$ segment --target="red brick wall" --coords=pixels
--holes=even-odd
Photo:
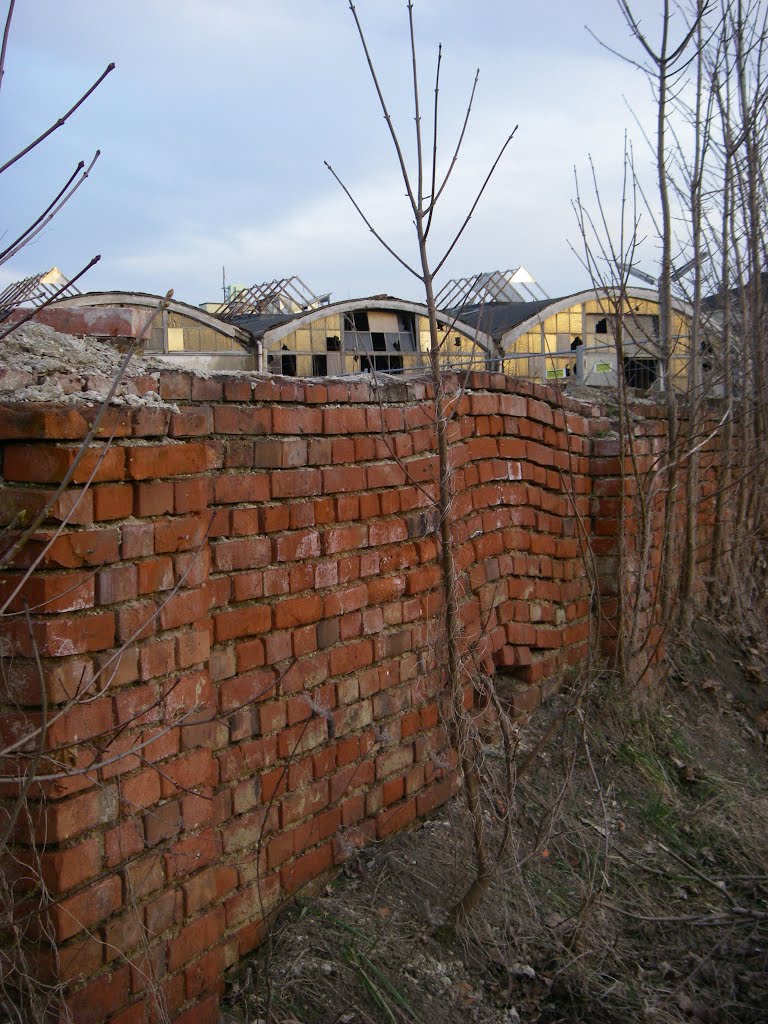
[[[374,390],[367,384],[160,373],[159,393],[179,409],[114,408],[50,518],[0,579],[0,593],[7,595],[39,552],[45,556],[2,624],[5,638],[3,746],[41,721],[41,686],[34,655],[42,657],[48,706],[47,756],[37,772],[62,776],[34,787],[29,796],[59,963],[43,943],[37,954],[42,975],[71,982],[69,1000],[77,1024],[132,1024],[153,1019],[148,989],[160,990],[173,1020],[214,1022],[223,971],[260,942],[264,921],[281,901],[372,838],[383,838],[444,802],[455,790],[453,763],[442,729],[434,495],[435,455],[428,387],[417,383]],[[588,652],[590,587],[580,551],[594,533],[601,558],[614,555],[616,511],[610,482],[618,461],[601,454],[598,441],[608,422],[550,388],[478,373],[457,403],[451,427],[456,551],[463,576],[461,614],[466,649],[489,671],[502,667],[518,680],[517,706],[533,707],[565,669],[583,662]],[[78,407],[9,407],[0,411],[3,463],[0,498],[6,521],[21,510],[38,510],[71,464],[97,410]],[[30,883],[17,864],[6,869],[19,895]],[[21,865],[30,839],[21,820],[15,832]],[[55,533],[78,495],[82,498],[64,531]],[[34,935],[35,901],[24,919]]]

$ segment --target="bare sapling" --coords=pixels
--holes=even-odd
[[[415,171],[407,166],[399,134],[390,115],[364,31],[354,3],[349,4],[374,88],[392,143],[413,220],[417,246],[417,259],[411,262],[392,247],[370,221],[336,171],[326,164],[377,241],[420,282],[424,290],[429,322],[429,373],[433,391],[433,414],[437,460],[437,478],[434,499],[438,522],[438,556],[441,573],[441,646],[444,653],[439,667],[444,679],[449,707],[448,722],[452,741],[458,752],[465,794],[472,821],[475,856],[475,880],[452,912],[453,924],[463,921],[479,902],[492,880],[495,862],[485,836],[476,734],[472,719],[465,706],[465,691],[472,679],[459,617],[460,575],[455,556],[453,470],[449,445],[449,429],[458,394],[443,369],[443,344],[438,327],[434,280],[466,229],[515,132],[508,134],[450,243],[435,261],[431,258],[429,239],[438,203],[459,159],[474,99],[479,71],[475,76],[456,146],[444,172],[439,167],[439,100],[442,48],[438,50],[434,87],[433,121],[430,147],[423,125],[412,2],[407,3],[411,61],[416,163]]]

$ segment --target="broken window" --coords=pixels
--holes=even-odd
[[[296,355],[289,352],[287,346],[283,345],[281,351],[281,364],[280,373],[285,376],[297,376],[297,366]]]
[[[345,331],[367,332],[369,329],[368,315],[366,311],[357,310],[352,312],[344,314],[344,327]]]
[[[623,361],[624,365],[624,375],[627,386],[643,390],[649,389],[658,380],[658,363],[656,359],[649,358],[625,357]]]

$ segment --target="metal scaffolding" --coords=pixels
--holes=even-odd
[[[30,305],[36,309],[55,297],[60,298],[81,295],[80,289],[70,283],[56,266],[47,271],[10,284],[0,294],[0,316],[7,315],[12,309],[22,305]]]
[[[318,308],[329,303],[330,293],[318,296],[297,276],[260,283],[247,288],[232,288],[226,302],[216,314],[220,319],[229,320],[243,316],[265,314],[295,314]]]
[[[441,309],[454,309],[492,302],[523,302],[550,298],[522,265],[513,269],[477,274],[473,276],[453,279],[447,282],[436,296],[437,307]]]

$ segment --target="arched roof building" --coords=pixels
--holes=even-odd
[[[351,374],[369,371],[396,373],[417,370],[428,362],[429,342],[428,312],[425,304],[380,295],[367,298],[341,301],[294,313],[255,313],[232,317],[231,322],[249,333],[253,340],[260,343],[263,353],[263,368],[268,371],[299,376],[317,376]],[[460,316],[449,313],[438,313],[438,325],[441,336],[441,350],[446,365],[457,368],[473,365],[480,369],[497,358],[492,339],[485,331],[463,322]]]
[[[623,372],[629,386],[647,388],[660,381],[662,371],[660,359],[658,292],[644,288],[628,288],[621,294],[603,289],[590,289],[560,298],[520,302],[491,302],[460,309],[463,322],[491,336],[503,373],[544,381],[573,376],[588,384],[597,385],[615,384],[618,372]],[[673,305],[670,367],[673,385],[679,386],[685,381],[690,353],[690,307],[681,301]]]
[[[418,371],[429,364],[429,334],[427,305],[384,295],[328,303],[325,298],[304,308],[217,314],[174,300],[152,328],[143,350],[203,369],[249,369],[302,377],[347,375],[370,371],[401,374]],[[648,288],[629,288],[620,296],[606,290],[590,289],[559,298],[524,301],[486,301],[438,312],[441,360],[445,369],[490,369],[544,382],[571,376],[593,386],[615,384],[620,371],[630,386],[646,389],[661,381],[658,293]],[[48,308],[50,313],[80,315],[90,333],[113,338],[136,336],[150,309],[160,300],[155,295],[112,291],[66,297]],[[671,381],[678,388],[685,382],[690,351],[690,307],[678,302],[673,307]]]

